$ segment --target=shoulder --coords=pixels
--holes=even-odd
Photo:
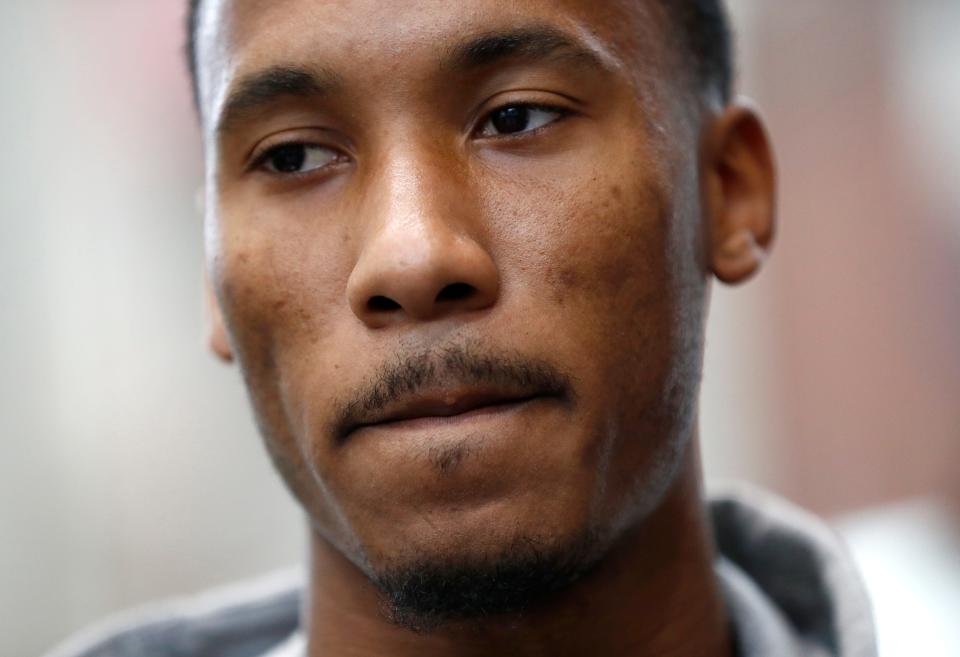
[[[256,657],[284,641],[298,629],[304,577],[300,567],[188,597],[165,601],[115,616],[85,631],[48,653],[45,657]]]

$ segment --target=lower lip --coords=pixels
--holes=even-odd
[[[371,431],[410,432],[442,428],[457,428],[500,416],[505,416],[516,412],[529,405],[546,400],[542,395],[529,398],[481,407],[457,414],[448,416],[426,416],[386,422],[362,427],[354,433]]]

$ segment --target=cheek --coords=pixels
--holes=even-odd
[[[561,304],[566,299],[576,299],[597,306],[597,310],[621,315],[638,302],[646,302],[651,294],[661,290],[667,210],[655,188],[625,189],[618,183],[598,182],[599,188],[584,199],[578,199],[557,237],[554,256],[544,268],[544,280],[550,289],[551,297]]]
[[[670,274],[672,212],[668,191],[654,182],[629,186],[617,182],[599,181],[594,193],[579,203],[557,240],[555,255],[544,267],[545,298],[550,299],[581,342],[580,352],[589,355],[590,363],[582,363],[594,379],[592,386],[603,397],[595,400],[597,404],[626,410],[654,408],[658,402],[658,394],[666,379],[674,356],[678,294]],[[626,419],[618,418],[617,423],[635,424],[640,418]]]
[[[214,254],[212,276],[234,351],[244,378],[257,423],[272,460],[285,481],[319,527],[342,533],[341,522],[318,475],[316,462],[304,426],[313,407],[340,374],[343,365],[332,359],[350,357],[331,345],[344,342],[342,312],[345,281],[337,254],[318,254],[318,244],[325,244],[323,236],[264,234],[248,229],[241,235],[226,235],[219,253]]]
[[[529,321],[543,328],[542,336],[553,351],[552,356],[576,376],[585,426],[595,428],[585,460],[599,468],[606,516],[632,498],[638,480],[651,481],[675,459],[673,455],[691,409],[687,403],[695,394],[695,384],[675,393],[671,390],[678,379],[694,381],[696,377],[680,376],[697,344],[686,344],[684,336],[690,332],[687,309],[698,306],[700,299],[689,295],[689,276],[696,278],[696,263],[677,249],[697,223],[691,209],[673,202],[686,191],[636,165],[608,167],[622,177],[598,174],[512,210],[512,216],[525,218],[503,243],[505,267],[512,275],[512,307],[528,309]]]
[[[275,364],[278,358],[295,360],[331,337],[336,314],[342,310],[346,276],[341,265],[342,255],[325,250],[323,245],[331,243],[331,237],[306,224],[296,224],[284,216],[280,222],[269,216],[255,216],[235,237],[227,233],[219,256],[215,281],[224,316],[242,367],[247,371]],[[264,226],[262,230],[250,226]]]
[[[323,390],[337,374],[337,363],[324,361],[338,355],[339,351],[332,346],[337,339],[337,327],[342,324],[346,276],[342,272],[342,254],[321,252],[322,246],[330,243],[329,236],[309,233],[308,224],[284,223],[258,215],[232,234],[226,233],[212,273],[227,328],[262,430],[277,448],[291,449],[304,415],[304,390],[318,383]]]
[[[511,198],[524,199],[523,205],[498,209],[517,220],[502,223],[499,260],[515,294],[519,296],[517,303],[555,314],[570,330],[593,331],[612,339],[616,333],[636,335],[647,325],[663,319],[671,289],[668,259],[673,212],[669,187],[658,178],[642,174],[643,167],[611,164],[608,169],[621,175],[575,176],[576,185],[539,189],[536,195],[529,190],[514,189]]]

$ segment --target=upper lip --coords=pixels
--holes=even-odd
[[[434,417],[449,417],[463,414],[486,407],[525,402],[547,394],[534,390],[512,390],[470,387],[471,388],[439,388],[397,398],[361,421],[348,428],[348,434],[364,427],[385,424],[407,420]]]

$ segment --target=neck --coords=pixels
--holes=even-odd
[[[637,657],[729,657],[732,653],[726,613],[713,569],[713,551],[700,485],[699,460],[693,449],[682,470],[660,506],[637,527],[624,536],[596,570],[543,606],[520,616],[447,626],[430,633],[417,634],[393,625],[384,618],[379,597],[367,577],[320,537],[312,534],[309,590],[304,615],[309,657],[414,657],[473,657],[510,654],[519,657],[550,656]]]

